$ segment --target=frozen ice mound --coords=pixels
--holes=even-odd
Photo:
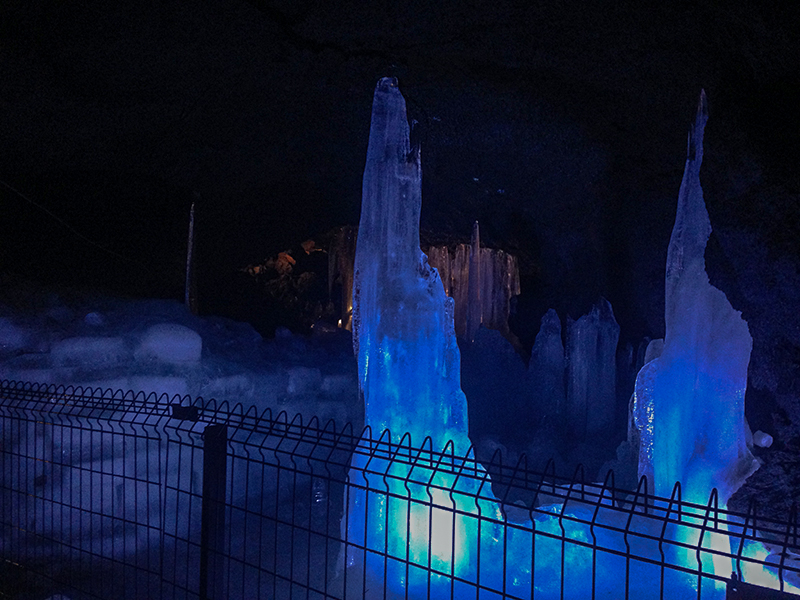
[[[195,363],[200,361],[202,353],[202,339],[198,333],[187,327],[173,323],[161,323],[149,327],[143,336],[139,346],[136,351],[136,359],[141,360],[154,359],[165,363],[176,364]]]
[[[526,376],[526,381],[530,397],[538,415],[546,415],[555,416],[564,414],[566,405],[566,389],[564,384],[565,366],[565,357],[562,336],[561,322],[556,311],[551,308],[542,317],[540,329],[535,339]]]
[[[290,418],[301,412],[305,422],[315,415],[323,421],[332,418],[343,425],[349,420],[360,430],[364,410],[359,406],[356,367],[349,333],[340,331],[301,337],[285,330],[278,339],[264,340],[250,325],[215,316],[198,317],[174,300],[124,299],[67,292],[56,294],[30,289],[19,301],[0,306],[0,340],[9,350],[0,350],[0,379],[69,386],[96,393],[130,391],[172,402],[187,396],[230,408],[237,404],[261,411],[286,412]],[[14,290],[4,289],[6,297],[15,298]]]
[[[11,354],[22,350],[26,345],[28,338],[27,333],[21,328],[16,325],[8,318],[0,317],[0,355],[5,354]]]
[[[566,397],[567,413],[572,423],[572,433],[579,439],[583,439],[588,435],[606,434],[613,430],[616,398],[616,352],[620,330],[609,302],[602,296],[589,313],[574,321],[568,317],[567,331],[566,360],[567,393]]]
[[[304,367],[291,367],[288,372],[288,378],[287,393],[291,395],[299,394],[312,393],[320,390],[323,380],[320,370],[316,368]]]

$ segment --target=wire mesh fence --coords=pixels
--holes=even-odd
[[[671,498],[652,497],[643,478],[637,490],[617,490],[611,472],[603,483],[585,482],[580,468],[571,478],[559,478],[551,462],[541,473],[528,469],[524,461],[505,466],[497,455],[488,465],[430,447],[429,439],[416,446],[407,435],[394,440],[388,431],[377,437],[342,426],[213,401],[2,381],[0,393],[0,597],[39,600],[58,594],[71,598],[215,598],[330,599],[391,598],[782,598],[800,582],[797,513],[783,523],[758,517],[753,506],[745,515],[720,509],[713,494],[705,507],[682,502],[677,484]]]

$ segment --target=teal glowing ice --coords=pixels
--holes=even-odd
[[[421,202],[421,172],[419,151],[410,147],[405,102],[394,78],[384,78],[378,84],[374,96],[371,131],[363,182],[363,195],[355,264],[353,307],[353,336],[358,362],[360,387],[366,404],[366,422],[377,436],[387,428],[397,436],[408,432],[418,444],[427,436],[431,437],[434,448],[439,449],[452,439],[457,453],[465,453],[469,448],[466,399],[460,387],[460,357],[453,326],[453,301],[446,296],[437,271],[429,266],[419,244],[419,221]]]
[[[604,491],[584,502],[579,491],[560,489],[562,501],[539,499],[536,508],[510,505],[494,497],[488,475],[473,459],[468,435],[466,399],[460,388],[460,357],[453,326],[453,304],[419,246],[421,176],[419,151],[410,147],[405,102],[394,79],[384,78],[377,84],[374,99],[355,266],[353,309],[354,341],[369,433],[362,438],[350,470],[343,527],[346,598],[537,598],[625,598],[639,599],[697,597],[698,576],[653,564],[653,560],[719,574],[732,566],[712,554],[711,550],[730,552],[729,538],[723,532],[702,534],[703,515],[687,515],[684,523],[663,527],[663,520],[614,504]],[[685,467],[705,469],[687,487],[705,504],[709,482],[718,485],[717,470],[728,464],[718,450],[724,438],[709,439],[698,456],[700,431],[682,416],[659,432],[661,415],[670,415],[655,391],[652,402],[639,402],[640,417],[655,414],[648,442],[656,462],[663,452],[664,436],[676,436],[696,448],[694,453],[681,450],[657,470],[657,482],[686,474]],[[651,389],[669,388],[663,398],[680,398],[687,373],[698,374],[684,359],[709,364],[713,345],[725,340],[708,328],[684,335],[675,312],[668,314],[668,345],[685,335],[713,335],[701,345],[705,354],[684,354],[671,350],[676,366],[659,374]],[[681,191],[681,207],[695,201],[693,214],[678,221],[696,247],[704,234],[693,229],[701,212],[697,207],[699,156],[696,145]],[[722,437],[731,427],[743,425],[735,410],[721,408],[724,424],[701,421],[708,431]],[[668,291],[677,269],[699,267],[671,243]],[[724,598],[724,585],[704,579],[702,598]],[[713,384],[739,399],[744,382],[713,379]],[[740,374],[744,347],[739,344],[735,364],[711,375]],[[715,322],[714,300],[702,305],[700,316]],[[685,302],[699,298],[698,285],[690,284]],[[694,143],[702,143],[702,125],[695,128]],[[709,399],[686,397],[684,404]]]
[[[701,96],[694,127],[690,131],[686,164],[678,201],[677,215],[668,250],[665,292],[666,335],[662,354],[643,368],[636,383],[635,417],[642,434],[640,473],[654,479],[655,494],[669,497],[675,482],[681,481],[683,500],[705,505],[714,487],[718,490],[721,504],[725,505],[730,497],[759,466],[746,445],[744,401],[752,339],[740,312],[733,309],[724,293],[710,284],[705,268],[705,249],[711,230],[699,177],[703,154],[703,132],[708,117],[705,94]]]

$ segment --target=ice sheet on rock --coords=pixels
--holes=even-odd
[[[179,364],[199,362],[202,354],[202,339],[199,334],[185,326],[174,323],[162,323],[152,326],[146,331],[136,352],[136,359],[141,360],[154,359],[162,362]]]
[[[454,300],[454,324],[456,333],[461,339],[471,340],[480,325],[500,331],[512,344],[519,345],[508,325],[511,298],[520,294],[520,286],[518,262],[516,257],[501,250],[481,247],[478,222],[473,227],[472,244],[459,244],[452,250],[446,246],[431,246],[426,251],[430,265],[438,270],[446,294]]]
[[[554,309],[549,309],[542,318],[540,329],[536,337],[532,350],[526,378],[527,380],[528,396],[531,400],[535,413],[543,417],[564,415],[566,399],[564,382],[565,360],[560,318]]]
[[[467,322],[465,336],[468,341],[473,341],[483,319],[483,298],[488,298],[482,282],[483,261],[481,259],[481,250],[479,224],[477,220],[473,225],[469,258],[468,300],[466,308],[467,314]],[[487,277],[487,282],[491,284],[491,278]]]
[[[616,354],[619,335],[619,327],[615,319],[611,305],[605,298],[600,298],[589,313],[574,321],[568,317],[566,357],[567,379],[566,414],[572,434],[578,439],[610,431],[614,424],[616,408]]]
[[[452,297],[454,300],[454,328],[457,333],[465,337],[467,332],[467,309],[469,301],[469,279],[470,257],[471,247],[466,244],[460,244],[456,247],[453,259],[453,265],[451,270],[452,282]]]
[[[656,494],[669,496],[676,481],[682,482],[683,500],[705,504],[713,487],[718,489],[723,504],[759,465],[745,446],[744,399],[752,341],[747,324],[728,301],[724,293],[710,285],[705,268],[705,249],[711,230],[699,177],[703,154],[703,134],[708,115],[704,92],[701,96],[694,127],[690,130],[686,164],[679,195],[676,218],[669,246],[666,271],[665,308],[666,335],[662,355],[644,367],[637,383],[637,423],[652,424],[652,447],[643,432],[640,473],[653,472]]]

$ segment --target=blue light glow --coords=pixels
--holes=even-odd
[[[627,591],[631,599],[657,598],[663,581],[665,599],[696,596],[697,576],[652,564],[648,559],[729,576],[732,562],[713,553],[714,549],[730,552],[729,538],[723,530],[702,537],[696,515],[662,530],[664,521],[623,508],[571,499],[566,502],[530,509],[503,505],[492,495],[488,475],[480,466],[457,457],[473,458],[468,436],[466,400],[460,388],[460,356],[454,331],[452,302],[419,246],[421,179],[419,154],[410,148],[405,103],[394,79],[384,78],[375,90],[355,267],[353,307],[354,342],[368,428],[381,437],[378,446],[366,435],[353,458],[344,522],[345,562],[356,596],[400,598],[501,598],[500,592],[519,598],[588,598],[624,598]],[[642,430],[644,465],[656,471],[656,491],[663,495],[664,482],[689,475],[690,499],[704,505],[729,455],[715,451],[727,446],[727,430],[744,426],[739,404],[728,410],[722,425],[706,417],[693,423],[685,410],[668,428],[669,441],[659,430],[672,402],[704,406],[702,416],[715,415],[720,406],[684,393],[678,383],[735,395],[716,398],[735,405],[744,380],[730,379],[740,363],[706,383],[696,364],[680,366],[681,335],[697,341],[709,327],[676,334],[677,308],[670,319],[664,356],[676,355],[670,370],[652,363],[642,371],[637,387],[637,422]],[[681,191],[682,206],[691,208],[676,224],[697,247],[696,225],[703,216],[696,203],[701,150],[692,154]],[[724,585],[710,581],[703,584],[703,598],[722,598]],[[698,285],[675,293],[684,307],[698,298]],[[723,437],[698,443],[701,427]],[[709,358],[720,337],[716,334],[703,345]],[[679,437],[696,450],[694,454],[675,442]],[[702,149],[702,126],[694,135]],[[422,439],[424,452],[411,449]],[[717,309],[718,297],[704,305]],[[709,324],[718,317],[705,311]],[[679,467],[661,467],[661,460]],[[714,363],[703,359],[699,367]]]

